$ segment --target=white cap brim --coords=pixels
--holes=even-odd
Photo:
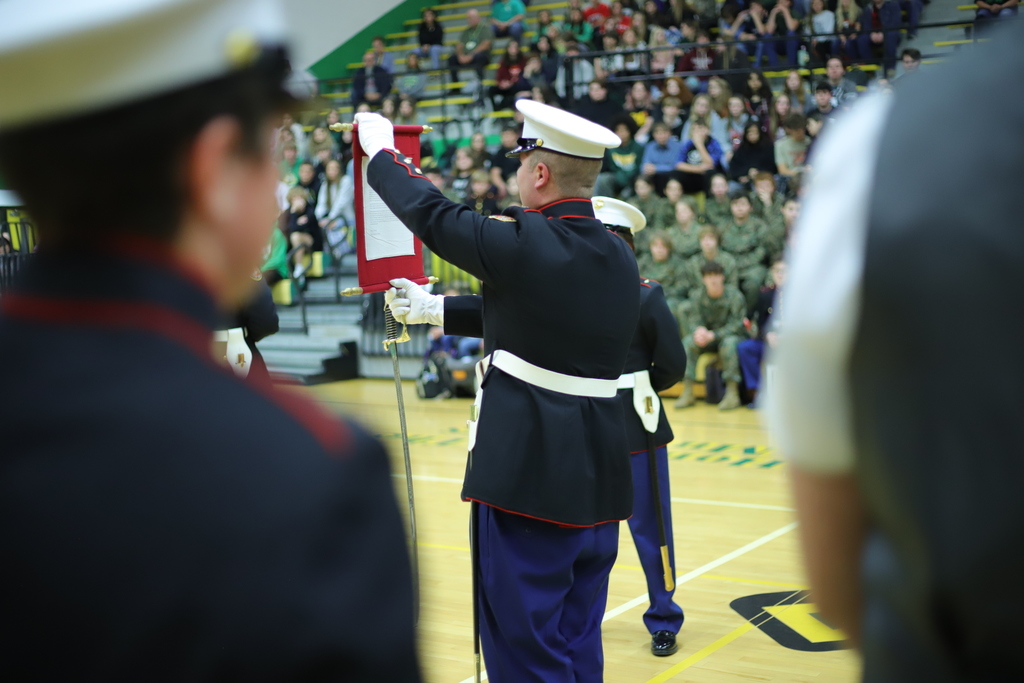
[[[524,116],[523,132],[519,147],[508,155],[513,156],[536,148],[582,158],[603,159],[606,149],[619,147],[622,141],[614,132],[605,127],[566,111],[533,100],[521,99],[516,102],[516,107]]]
[[[262,46],[280,46],[286,42],[285,16],[277,0],[5,0],[0,3],[0,79],[5,94],[0,99],[0,127],[7,128],[56,117],[80,114],[156,95],[227,74],[254,60]]]
[[[638,208],[628,203],[614,198],[599,196],[594,196],[592,200],[596,218],[606,225],[627,228],[634,234],[644,229],[647,223],[646,217]]]

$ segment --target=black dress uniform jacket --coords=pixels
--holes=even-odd
[[[377,154],[369,165],[369,182],[395,214],[437,255],[482,280],[482,296],[445,298],[445,331],[449,334],[484,337],[485,354],[502,348],[533,364],[555,372],[589,378],[618,379],[638,320],[637,266],[628,245],[596,219],[589,199],[560,200],[539,210],[509,207],[502,217],[484,217],[444,197],[433,185],[393,151]],[[484,393],[475,448],[468,462],[462,498],[563,525],[586,526],[628,518],[632,510],[631,472],[620,401],[616,398],[590,398],[563,394],[533,386],[492,367],[483,380]]]
[[[861,308],[850,369],[857,474],[872,524],[863,559],[865,681],[1007,681],[1024,679],[1021,646],[1024,640],[1024,415],[1021,294],[1024,290],[1024,234],[1019,186],[1024,172],[1024,90],[1017,85],[1024,70],[1024,28],[1018,24],[955,65],[909,76],[895,95],[879,151],[868,221]],[[966,363],[961,331],[974,328],[983,335],[985,352],[976,363]],[[991,113],[981,121],[976,112]]]
[[[628,353],[624,374],[645,370],[649,371],[652,388],[657,392],[664,391],[683,379],[686,367],[686,354],[679,336],[677,323],[667,304],[660,284],[653,280],[640,279],[640,319]],[[631,453],[648,452],[648,433],[635,409],[633,401],[633,389],[627,388],[618,391],[625,415],[628,444]],[[653,442],[656,447],[664,446],[675,438],[662,408]]]
[[[382,445],[359,428],[323,413],[317,405],[290,393],[244,383],[211,359],[211,334],[220,319],[210,296],[157,249],[146,247],[127,256],[40,252],[24,274],[19,288],[0,301],[0,680],[192,681],[419,681],[413,636],[411,580],[403,530]]]
[[[277,333],[281,325],[270,287],[263,280],[256,285],[253,298],[235,315],[233,320],[228,324],[229,328],[243,328],[245,342],[252,354],[252,358],[249,372],[245,379],[249,382],[261,382],[270,381],[269,371],[256,343],[267,337]]]

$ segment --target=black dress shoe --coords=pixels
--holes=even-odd
[[[656,656],[668,656],[673,654],[678,651],[678,646],[676,642],[676,634],[667,630],[663,630],[652,633],[651,652]]]

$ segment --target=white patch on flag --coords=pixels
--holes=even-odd
[[[363,232],[363,237],[367,261],[403,256],[415,255],[414,235],[391,211],[367,181],[369,159],[364,157],[362,161]]]

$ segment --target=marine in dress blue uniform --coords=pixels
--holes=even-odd
[[[226,142],[249,126],[259,141],[288,99],[282,87],[287,72],[280,50],[262,42],[280,39],[274,2],[260,0],[12,2],[0,3],[0,82],[33,81],[22,97],[0,100],[0,168],[34,215],[43,246],[0,300],[0,548],[0,681],[420,681],[415,651],[410,568],[385,452],[376,438],[292,392],[279,392],[264,382],[246,383],[212,357],[213,331],[244,300],[273,212],[273,163],[265,147],[246,155]],[[124,215],[138,204],[118,202],[121,214],[107,206],[114,179],[125,147],[163,135],[183,140],[181,165],[168,172],[160,157],[137,160],[150,187],[130,190],[170,196],[171,215],[189,216],[155,229],[166,216]],[[76,187],[53,193],[47,139],[77,150],[101,133],[113,141],[106,153],[67,159]],[[259,203],[263,185],[235,184],[242,177],[267,180],[267,221],[248,223],[250,214],[234,210],[244,197]],[[178,177],[189,190],[154,186]],[[212,107],[211,92],[233,98]],[[136,117],[157,109],[171,119]],[[106,172],[78,174],[84,164]]]
[[[676,636],[684,620],[683,610],[673,601],[674,587],[667,589],[661,552],[661,525],[667,544],[669,571],[674,576],[675,567],[667,445],[674,437],[657,393],[680,382],[685,374],[686,355],[678,334],[678,328],[660,285],[655,281],[641,277],[639,281],[640,295],[640,317],[629,350],[618,393],[625,415],[628,446],[633,477],[634,502],[633,513],[628,522],[648,586],[650,605],[643,620],[652,638],[652,653],[659,656],[671,655],[677,651]],[[637,208],[613,198],[593,197],[596,215],[611,231],[630,236],[646,227],[646,218]],[[657,472],[652,478],[650,452],[653,446]],[[652,488],[656,480],[660,494],[655,496]],[[655,508],[660,504],[660,518]]]
[[[602,681],[603,667],[600,626],[607,597],[608,576],[617,552],[618,523],[632,514],[631,475],[622,407],[615,394],[639,314],[638,272],[630,247],[596,220],[589,197],[567,196],[534,208],[511,207],[499,216],[484,217],[447,199],[403,157],[387,148],[371,157],[368,180],[391,210],[436,254],[483,281],[481,296],[433,297],[406,280],[391,303],[396,318],[444,325],[445,334],[483,337],[484,352],[462,499],[480,503],[476,543],[479,550],[481,637],[490,680],[501,681]],[[545,153],[594,159],[592,186],[605,148],[617,146],[617,138],[606,129],[540,103],[519,102],[527,121],[517,153],[525,155],[520,175],[538,170]],[[360,142],[371,153],[373,127],[389,127],[375,116],[358,115]],[[567,304],[563,293],[577,284],[586,287],[586,299]]]

